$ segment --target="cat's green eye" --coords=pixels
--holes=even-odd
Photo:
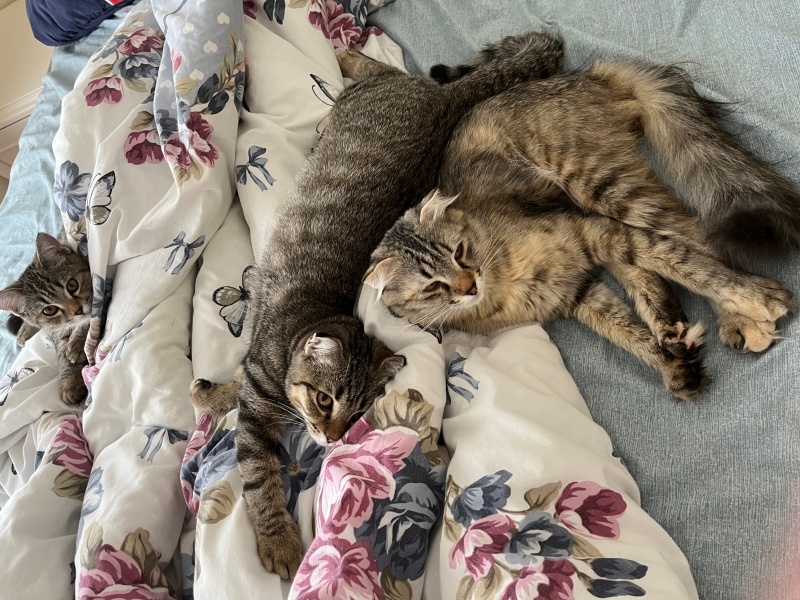
[[[46,316],[51,317],[58,313],[59,308],[53,305],[48,305],[42,309],[42,313]]]
[[[78,291],[79,287],[77,280],[73,279],[69,279],[66,284],[66,289],[68,293],[73,294]]]
[[[326,409],[330,409],[333,403],[333,400],[331,396],[319,390],[316,395],[316,401],[320,408]]]

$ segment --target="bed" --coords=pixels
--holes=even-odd
[[[410,359],[374,410],[328,457],[296,431],[286,435],[286,501],[298,519],[309,554],[292,587],[263,570],[255,552],[235,467],[235,412],[218,421],[193,412],[186,392],[193,377],[228,380],[244,350],[247,323],[243,270],[249,265],[342,84],[332,49],[358,43],[375,58],[422,73],[435,62],[460,63],[490,40],[544,26],[564,36],[567,69],[584,67],[599,58],[683,62],[703,93],[716,100],[739,102],[729,122],[747,145],[800,185],[800,42],[798,6],[778,0],[733,11],[724,3],[511,3],[490,7],[478,2],[392,3],[373,12],[365,26],[367,2],[219,3],[212,12],[166,17],[175,7],[146,2],[102,24],[89,38],[57,51],[42,95],[23,137],[0,218],[7,241],[0,257],[0,284],[6,285],[31,258],[35,231],[57,232],[63,220],[52,193],[54,177],[66,191],[82,176],[143,182],[142,189],[115,183],[112,199],[87,194],[106,222],[82,224],[94,235],[89,251],[106,333],[85,376],[92,390],[86,411],[71,411],[59,401],[48,341],[37,335],[17,357],[12,338],[4,332],[0,356],[9,373],[0,385],[0,559],[16,597],[241,597],[258,590],[264,597],[525,598],[617,597],[736,599],[797,597],[799,443],[800,349],[796,319],[784,323],[784,340],[761,356],[740,356],[711,340],[705,353],[714,384],[696,404],[676,404],[644,366],[574,323],[523,327],[486,339],[449,336],[442,340],[398,325],[364,290],[358,309],[368,329]],[[126,86],[119,100],[99,69],[135,35],[139,54],[166,53],[157,34],[165,22],[170,61],[147,58],[130,77],[156,84]],[[150,103],[169,112],[168,95],[178,84],[197,92],[192,155],[185,155]],[[754,262],[747,267],[800,291],[800,256]],[[711,309],[697,298],[680,294],[689,317],[713,324]],[[510,543],[530,551],[516,564],[504,551]],[[447,468],[435,445],[440,430],[450,457]],[[76,246],[84,233],[64,209]],[[248,74],[242,97],[237,76],[243,63]],[[102,114],[105,125],[83,126],[92,114]],[[85,117],[58,128],[62,114]],[[383,461],[386,447],[398,449],[393,463]],[[376,470],[354,476],[372,460]],[[605,507],[587,518],[589,504]],[[120,26],[128,36],[111,37]]]

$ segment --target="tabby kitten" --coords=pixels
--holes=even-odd
[[[562,42],[544,33],[530,33],[498,42],[499,51],[490,68],[479,68],[453,84],[441,86],[431,79],[412,76],[351,51],[338,55],[343,75],[357,82],[342,92],[332,110],[325,132],[298,178],[293,194],[249,279],[254,307],[250,346],[241,371],[241,383],[223,384],[222,388],[197,380],[191,389],[195,403],[203,407],[207,400],[219,408],[238,390],[237,456],[248,512],[256,534],[259,554],[266,568],[287,579],[293,576],[304,556],[297,526],[287,511],[279,471],[278,452],[287,411],[300,410],[314,439],[324,444],[338,440],[352,422],[381,395],[385,384],[405,362],[363,331],[363,325],[353,314],[362,274],[368,265],[371,252],[398,217],[434,185],[443,149],[459,118],[478,102],[521,81],[554,74],[562,63]]]
[[[668,390],[681,399],[693,398],[703,387],[704,377],[698,353],[703,340],[703,326],[690,326],[664,277],[710,299],[719,316],[723,340],[739,350],[764,351],[774,340],[775,321],[788,312],[793,295],[773,280],[734,271],[719,262],[717,252],[705,241],[701,221],[688,215],[659,182],[640,156],[636,143],[644,135],[658,156],[688,188],[696,178],[712,200],[722,194],[713,181],[728,189],[746,188],[752,181],[773,182],[780,190],[787,184],[717,131],[684,75],[675,69],[624,64],[598,64],[586,73],[520,85],[479,105],[458,127],[446,151],[437,190],[398,220],[374,253],[365,282],[378,289],[382,300],[393,313],[423,326],[445,326],[486,334],[507,326],[566,317],[575,317],[660,372]],[[631,295],[645,327],[629,307],[597,278],[596,267],[605,267]],[[722,176],[732,162],[738,166],[737,180],[729,180]],[[715,149],[704,154],[706,132],[714,133]],[[692,157],[692,166],[683,165],[681,156]]]
[[[18,334],[29,336],[38,329],[53,337],[59,371],[61,401],[74,405],[85,399],[87,392],[81,372],[88,361],[83,351],[88,331],[93,289],[89,265],[67,245],[45,233],[39,233],[36,240],[36,254],[33,261],[16,281],[0,292],[0,309],[9,311],[21,319],[22,323],[9,319],[11,326],[19,325]]]

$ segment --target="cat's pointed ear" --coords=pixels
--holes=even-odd
[[[440,217],[448,206],[458,198],[458,193],[454,196],[445,196],[436,188],[421,201],[422,206],[419,221],[420,225],[425,226],[430,224]]]
[[[23,291],[21,285],[16,282],[6,288],[1,290],[0,291],[0,310],[8,311],[16,315],[21,315],[23,311]]]
[[[406,363],[405,357],[401,355],[396,355],[384,344],[378,340],[373,340],[372,367],[382,384],[386,383],[394,377]]]
[[[343,353],[342,344],[339,339],[326,332],[316,332],[307,339],[304,348],[304,354],[324,363],[330,363],[342,357]]]
[[[54,237],[44,232],[37,234],[36,245],[36,257],[37,263],[63,261],[64,257],[72,252],[71,248]]]
[[[364,277],[364,283],[378,290],[379,296],[394,275],[400,263],[400,259],[396,257],[389,257],[371,266],[370,267]]]

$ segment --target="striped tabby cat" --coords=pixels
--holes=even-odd
[[[459,125],[445,153],[438,189],[397,221],[376,250],[364,281],[377,289],[390,311],[422,326],[444,326],[486,334],[508,326],[567,317],[576,318],[659,371],[669,392],[682,399],[694,398],[704,386],[704,372],[698,355],[705,331],[701,325],[690,326],[666,279],[675,281],[710,300],[718,316],[722,339],[737,350],[760,352],[772,345],[776,320],[788,312],[793,295],[772,280],[732,270],[720,262],[718,252],[705,241],[705,229],[721,234],[748,212],[753,229],[765,233],[782,213],[800,210],[798,196],[782,178],[744,151],[714,123],[707,103],[697,95],[684,74],[675,68],[624,64],[597,64],[587,72],[522,84],[477,106]],[[701,219],[689,216],[648,168],[636,147],[642,135],[697,206]],[[597,267],[605,267],[629,293],[642,320],[597,277]],[[778,237],[798,236],[789,221]],[[750,212],[752,204],[764,212]]]
[[[337,440],[383,392],[384,386],[405,361],[363,332],[363,325],[353,314],[361,277],[369,262],[371,252],[398,217],[434,185],[443,150],[459,118],[480,101],[519,82],[556,73],[562,61],[562,42],[544,33],[532,33],[503,39],[476,59],[474,72],[444,87],[427,78],[413,76],[349,51],[338,56],[343,75],[357,82],[340,94],[323,135],[300,175],[292,196],[248,281],[255,307],[250,344],[238,382],[216,385],[198,379],[192,386],[193,402],[202,409],[225,410],[238,392],[237,456],[248,512],[256,533],[259,554],[265,567],[288,579],[294,575],[304,555],[297,526],[286,509],[278,459],[283,424],[297,411],[303,418],[312,437],[323,445]]]
[[[46,233],[39,233],[36,240],[36,255],[33,261],[16,281],[0,292],[0,309],[8,311],[22,320],[9,319],[9,328],[16,328],[20,336],[27,337],[37,330],[42,330],[53,338],[59,370],[61,400],[68,404],[76,404],[85,399],[87,392],[81,372],[88,361],[84,353],[84,347],[88,330],[93,291],[89,265],[67,245]]]

